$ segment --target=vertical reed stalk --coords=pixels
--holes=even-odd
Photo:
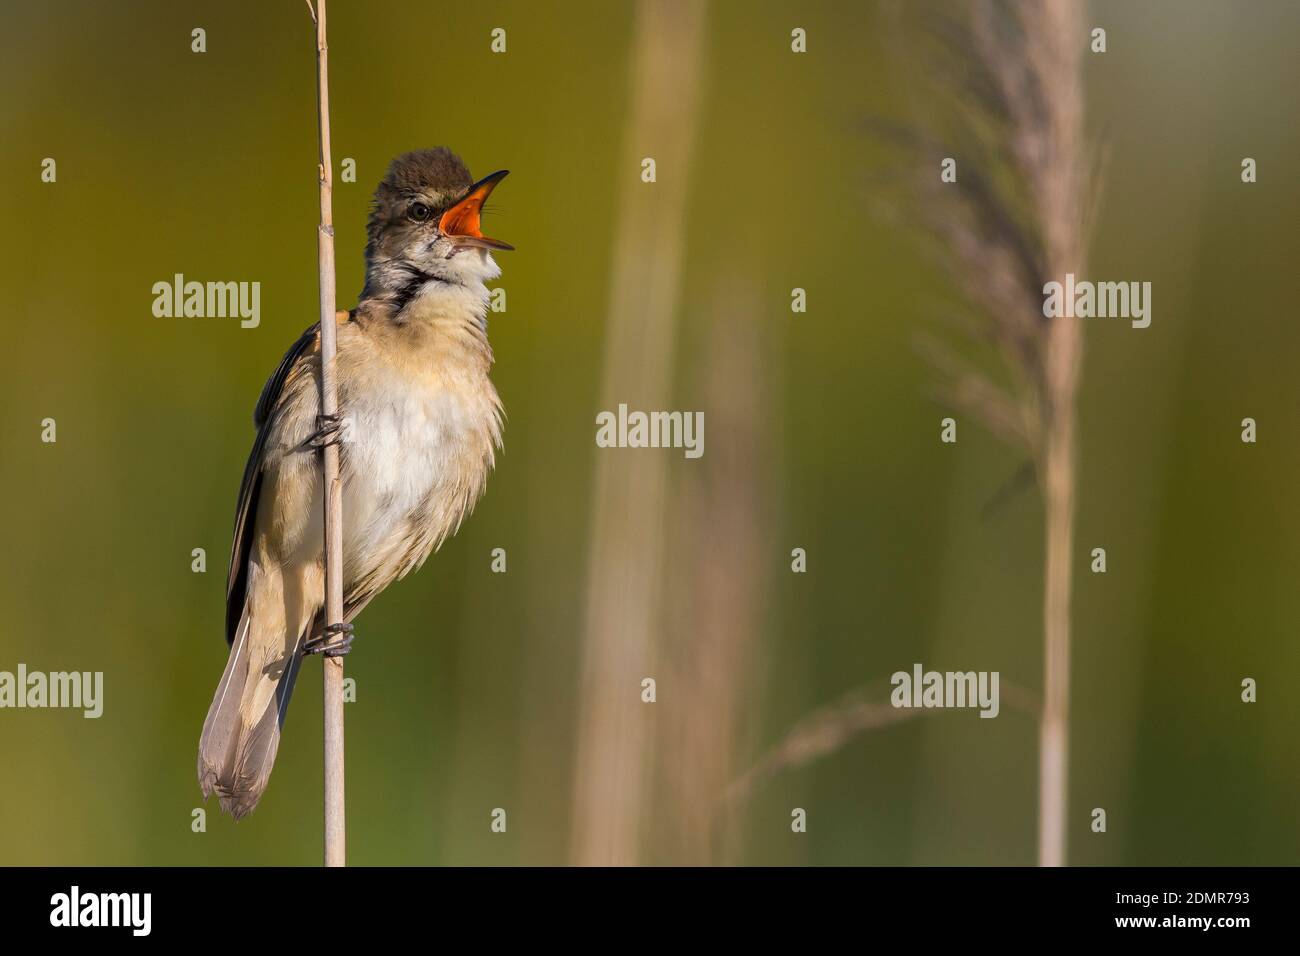
[[[332,221],[332,166],[330,142],[326,0],[318,0],[313,16],[316,32],[318,86],[320,223],[318,229],[321,375],[321,415],[330,417],[338,412],[335,363],[336,347],[336,294],[334,233]],[[343,685],[343,657],[323,656],[324,752],[324,864],[330,867],[346,865]],[[342,551],[342,507],[338,444],[326,444],[323,453],[325,579],[325,624],[343,622]]]
[[[950,355],[942,360],[952,381],[948,395],[998,433],[1021,445],[1034,461],[1044,503],[1043,688],[1039,743],[1038,862],[1044,866],[1063,866],[1067,858],[1069,704],[1074,502],[1076,489],[1076,401],[1083,343],[1078,319],[1043,316],[1043,284],[1084,272],[1092,161],[1085,136],[1081,57],[1087,43],[1082,4],[1074,0],[970,0],[969,32],[940,20],[937,32],[953,66],[945,76],[946,93],[961,108],[955,123],[924,144],[929,149],[942,142],[966,163],[955,188],[937,187],[929,176],[931,230],[939,239],[948,266],[979,319],[972,327],[978,339],[995,344],[1012,372],[1012,384],[1004,385]],[[924,170],[929,175],[938,157],[931,154]]]
[[[908,85],[930,119],[912,127],[873,121],[872,128],[907,148],[918,201],[907,206],[918,211],[939,263],[949,272],[966,305],[956,316],[968,335],[963,351],[932,339],[925,348],[942,376],[942,396],[1029,457],[1044,499],[1043,690],[1040,719],[1038,861],[1042,866],[1064,866],[1067,857],[1069,705],[1071,637],[1070,616],[1076,483],[1076,404],[1083,343],[1078,319],[1043,316],[1044,283],[1085,272],[1090,205],[1095,199],[1095,164],[1085,136],[1082,56],[1087,44],[1081,0],[972,0],[960,5],[937,1],[896,7],[903,16],[921,18],[916,36],[929,57]],[[898,715],[854,697],[814,715],[732,787],[735,796],[777,770],[835,749],[854,733],[896,722]],[[937,175],[944,157],[960,157],[960,175],[945,184]],[[1002,375],[985,367],[990,357],[1001,359]]]
[[[1068,801],[1068,751],[1070,672],[1070,609],[1073,539],[1074,455],[1072,444],[1074,409],[1061,414],[1061,421],[1051,429],[1046,457],[1045,508],[1044,689],[1040,733],[1038,865],[1059,867],[1066,862],[1066,816]]]
[[[654,676],[661,617],[667,482],[666,457],[597,449],[590,538],[571,857],[576,864],[631,865],[641,856],[648,767],[653,763],[654,724],[638,693],[642,679]],[[615,238],[600,402],[611,411],[622,402],[639,409],[670,408],[680,266],[683,256],[688,177],[696,122],[706,8],[693,0],[641,0],[636,7],[630,100],[619,167],[623,183]],[[656,160],[657,182],[643,182],[640,173],[644,156]]]
[[[1067,858],[1068,771],[1071,631],[1070,616],[1073,565],[1076,468],[1075,439],[1076,401],[1083,340],[1078,320],[1056,319],[1049,323],[1044,360],[1046,402],[1041,477],[1045,506],[1044,643],[1044,691],[1040,729],[1038,865],[1063,866]],[[1080,3],[1050,0],[1026,14],[1028,59],[1036,68],[1048,108],[1042,136],[1047,160],[1033,185],[1041,215],[1045,261],[1058,282],[1068,273],[1084,271],[1085,172],[1081,54],[1085,41]]]
[[[674,701],[657,716],[665,744],[660,762],[663,789],[656,804],[662,809],[653,844],[674,865],[704,865],[735,862],[739,858],[742,814],[719,808],[719,798],[737,772],[737,760],[757,723],[757,665],[764,627],[773,531],[769,471],[777,429],[771,426],[780,388],[768,352],[768,340],[752,319],[764,311],[759,285],[747,269],[721,267],[710,307],[697,311],[691,324],[692,388],[708,422],[710,467],[680,471],[672,498],[677,516],[671,552],[679,557],[668,571],[675,599],[665,635],[661,686],[669,687]]]

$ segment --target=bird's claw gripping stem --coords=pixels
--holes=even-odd
[[[325,626],[321,634],[306,641],[303,646],[304,654],[321,654],[326,657],[337,657],[345,655],[349,652],[355,636],[353,624],[347,623],[337,623]],[[342,640],[337,642],[332,640],[339,635],[343,635]]]
[[[304,445],[314,449],[322,449],[329,445],[338,445],[341,441],[342,417],[336,414],[322,414],[317,416],[317,430],[305,440]]]

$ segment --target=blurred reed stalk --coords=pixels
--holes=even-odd
[[[1044,497],[1044,683],[1041,707],[1029,693],[1001,682],[1009,704],[1035,713],[1040,720],[1038,861],[1045,867],[1066,863],[1070,665],[1070,621],[1075,483],[1075,409],[1082,349],[1079,321],[1043,318],[1043,284],[1085,271],[1086,240],[1095,194],[1094,158],[1085,140],[1081,58],[1088,38],[1083,28],[1083,4],[1074,0],[968,0],[963,4],[900,4],[895,11],[920,20],[899,37],[915,35],[933,56],[906,56],[909,64],[923,59],[926,71],[908,83],[928,117],[911,127],[873,121],[873,131],[905,148],[919,203],[907,204],[908,215],[918,210],[936,262],[951,275],[968,308],[952,317],[976,346],[992,347],[1007,375],[994,377],[979,362],[932,337],[921,344],[941,376],[940,395],[1028,456]],[[858,733],[899,722],[923,711],[897,711],[861,688],[805,718],[727,790],[729,801],[739,800],[770,775],[838,749]],[[939,165],[946,156],[958,159],[957,182],[942,183]],[[915,218],[899,219],[900,227],[915,226]]]
[[[1083,26],[1083,4],[1074,0],[969,0],[969,31],[938,13],[931,25],[940,45],[938,95],[948,97],[952,126],[913,141],[922,147],[918,178],[927,198],[923,212],[942,259],[972,309],[966,326],[976,340],[995,346],[1014,380],[1003,384],[935,341],[927,349],[946,380],[943,389],[950,400],[1030,455],[1044,499],[1044,680],[1040,727],[1038,862],[1047,867],[1066,863],[1070,668],[1070,614],[1076,462],[1076,401],[1082,352],[1079,320],[1043,318],[1044,282],[1084,273],[1093,163],[1085,138],[1081,60],[1088,38]],[[957,183],[939,183],[939,162],[944,155],[958,158]]]
[[[318,0],[315,11],[307,0],[315,26],[318,84],[320,222],[318,231],[321,377],[321,416],[335,416],[338,409],[335,376],[336,333],[336,283],[332,202],[332,167],[330,139],[326,0]],[[322,655],[324,720],[324,864],[329,867],[346,865],[343,679],[343,658]],[[330,442],[323,449],[325,597],[325,623],[344,621],[342,577],[342,504],[338,445]]]
[[[587,582],[571,858],[580,865],[631,865],[640,857],[647,769],[654,760],[652,708],[639,700],[641,680],[654,675],[656,636],[660,633],[667,466],[666,452],[597,450]],[[637,409],[670,409],[680,268],[683,251],[687,180],[698,113],[706,5],[692,0],[640,0],[635,11],[630,100],[619,169],[624,181],[616,229],[599,407],[613,411],[621,401]],[[645,184],[639,176],[643,157],[655,158],[658,182]]]
[[[773,436],[773,409],[778,405],[763,326],[754,319],[764,311],[755,283],[737,277],[718,282],[712,307],[690,324],[701,340],[692,348],[694,389],[702,400],[708,429],[707,458],[679,471],[681,480],[674,494],[674,513],[679,516],[672,552],[681,558],[673,563],[674,618],[668,631],[663,685],[673,702],[658,715],[666,737],[661,777],[667,788],[662,838],[655,841],[672,864],[698,865],[736,862],[739,814],[717,814],[717,800],[735,774],[737,756],[757,709],[754,687],[757,642],[763,633],[772,536],[769,478]]]

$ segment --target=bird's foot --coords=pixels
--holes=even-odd
[[[343,424],[342,416],[335,414],[322,414],[317,416],[317,430],[303,442],[305,448],[322,449],[329,445],[335,445],[341,442],[341,431]]]
[[[306,641],[303,646],[303,654],[321,654],[326,657],[337,657],[345,655],[349,652],[355,636],[353,624],[347,623],[337,623],[325,626],[321,634]],[[341,640],[334,640],[341,635]]]

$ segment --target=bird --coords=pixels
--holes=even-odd
[[[387,586],[417,569],[460,526],[482,496],[502,443],[504,408],[489,375],[494,359],[487,332],[488,283],[501,275],[492,253],[514,247],[480,232],[483,203],[509,171],[501,170],[475,182],[461,159],[445,146],[404,153],[393,160],[375,192],[367,226],[365,283],[355,308],[336,315],[338,416],[320,415],[320,322],[311,327],[292,345],[264,386],[254,411],[256,434],[240,486],[227,586],[226,629],[229,656],[199,737],[198,778],[205,799],[215,793],[223,810],[240,820],[256,807],[267,787],[299,666],[313,652],[335,657],[351,649],[355,616]],[[338,443],[342,486],[344,622],[324,621],[323,478],[318,452],[328,443]]]

